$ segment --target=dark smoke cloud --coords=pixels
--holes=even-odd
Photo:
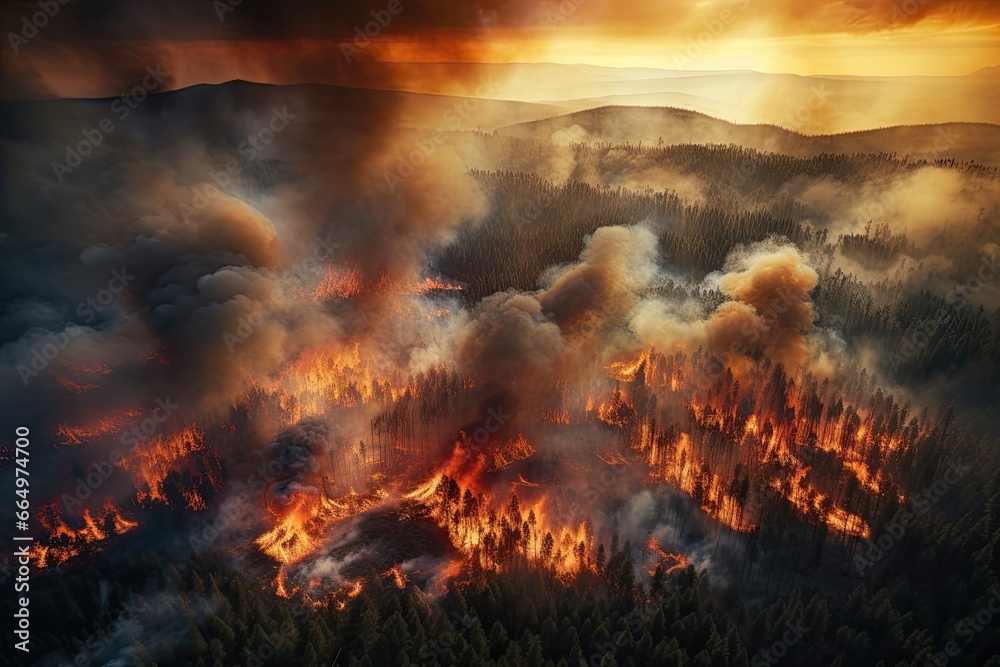
[[[390,192],[383,174],[396,163],[396,101],[380,107],[375,98],[340,91],[233,84],[221,89],[204,88],[148,97],[121,120],[107,100],[5,104],[2,143],[5,162],[4,230],[0,327],[2,397],[9,408],[0,420],[5,433],[25,422],[57,443],[60,425],[81,426],[114,414],[123,422],[78,447],[46,451],[55,497],[74,484],[69,468],[105,459],[132,422],[167,397],[180,406],[163,430],[167,433],[189,422],[216,423],[253,387],[274,387],[287,363],[307,349],[366,341],[365,354],[407,370],[419,370],[436,360],[422,357],[434,306],[418,297],[394,298],[392,289],[370,289],[351,300],[325,300],[313,294],[329,266],[358,271],[372,287],[385,277],[397,286],[427,278],[432,256],[453,239],[458,225],[482,212],[481,196],[461,164],[443,149]],[[108,116],[116,126],[60,181],[51,164],[66,161],[67,145],[75,149]],[[271,125],[277,111],[292,118],[260,150],[249,151],[246,141]],[[21,373],[53,337],[66,344],[25,383]],[[86,305],[106,291],[116,270],[131,277],[98,311]],[[86,388],[76,391],[66,388],[66,379]],[[107,367],[109,375],[81,370]],[[400,317],[401,302],[413,318]],[[237,169],[221,181],[231,163]]]
[[[388,0],[335,3],[307,0],[291,2],[243,2],[234,7],[226,0],[214,3],[195,0],[152,4],[128,0],[76,0],[64,6],[25,44],[20,44],[15,58],[5,58],[3,67],[7,80],[2,97],[9,100],[79,95],[97,97],[127,92],[141,79],[147,66],[158,64],[171,73],[162,90],[243,78],[261,82],[290,83],[350,79],[352,65],[372,58],[365,33],[362,47],[345,57],[343,44],[353,45],[359,31],[375,20],[378,36],[399,40],[419,34],[424,42],[417,60],[457,61],[468,60],[470,46],[485,29],[520,24],[526,3],[519,0],[482,0],[473,4],[452,0],[422,3],[397,0],[390,14]],[[19,33],[24,19],[40,11],[37,3],[13,2],[0,9],[0,24]],[[480,55],[491,50],[487,40],[473,47]],[[384,113],[388,110],[372,108],[369,113]]]
[[[269,497],[282,503],[287,503],[294,494],[305,493],[318,497],[323,492],[322,486],[320,458],[329,453],[331,435],[329,426],[316,420],[310,420],[297,424],[282,432],[269,447],[267,451],[269,458],[282,463],[280,472],[267,492]]]

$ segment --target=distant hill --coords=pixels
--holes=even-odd
[[[489,98],[553,105],[570,112],[606,105],[670,106],[693,110],[741,123],[770,123],[810,134],[863,130],[893,125],[955,122],[1000,123],[1000,67],[985,68],[964,76],[910,76],[876,77],[828,75],[807,76],[739,70],[720,71],[700,70],[696,61],[687,69],[623,68],[575,64],[535,63],[403,63],[367,62],[331,73],[329,79],[316,82],[344,86],[448,95],[484,95]],[[808,114],[794,115],[804,106],[818,90],[825,100]]]
[[[802,75],[741,70],[715,71],[697,69],[698,62],[689,63],[692,69],[625,68],[572,64],[540,63],[470,63],[450,62],[408,63],[360,61],[347,68],[332,68],[315,72],[311,83],[343,91],[365,89],[377,94],[394,93],[480,100],[485,111],[491,107],[486,100],[536,105],[493,107],[494,115],[484,114],[483,129],[569,112],[610,105],[684,108],[744,124],[766,123],[808,134],[857,131],[889,126],[946,123],[1000,123],[1000,67],[988,67],[964,76],[912,76],[874,77],[831,75]],[[295,90],[298,81],[276,86],[284,90]],[[198,90],[200,85],[178,90]],[[504,113],[513,114],[505,119],[498,118]]]
[[[555,106],[512,101],[313,84],[272,85],[237,80],[219,84],[204,84],[152,95],[139,104],[131,116],[137,119],[152,114],[168,118],[175,117],[179,122],[159,129],[183,134],[194,118],[199,123],[211,123],[213,117],[236,113],[244,109],[268,110],[272,106],[290,105],[318,122],[365,122],[381,113],[396,126],[439,127],[447,129],[489,131],[508,124],[535,120],[561,114],[565,110]],[[76,124],[76,119],[97,122],[103,117],[117,117],[112,108],[116,98],[56,99],[33,101],[0,102],[0,137],[34,129],[43,134],[61,119]]]
[[[739,125],[687,109],[643,107],[607,106],[529,122],[513,124],[497,131],[505,135],[566,143],[573,141],[642,143],[647,145],[692,143],[705,144],[737,144],[765,151],[772,151],[804,157],[826,152],[845,153],[887,152],[917,156],[925,155],[975,161],[990,165],[1000,165],[1000,125],[968,123],[904,126],[848,133],[807,136],[772,125]]]
[[[203,128],[205,137],[215,136],[207,125],[220,123],[219,119],[248,110],[265,110],[286,106],[304,114],[302,121],[329,124],[367,123],[379,113],[388,124],[405,127],[492,131],[511,136],[566,143],[574,141],[655,144],[737,144],[761,150],[805,156],[826,152],[849,153],[885,152],[914,155],[930,154],[1000,166],[1000,125],[977,123],[902,126],[848,133],[808,136],[771,124],[739,124],[683,108],[640,106],[603,106],[567,114],[561,106],[504,100],[311,84],[274,85],[235,81],[222,84],[207,84],[149,96],[122,125],[142,124],[144,118],[158,118],[157,134],[164,140],[189,133],[193,124]],[[95,125],[104,117],[112,117],[113,98],[0,103],[0,137],[32,136],[49,137],[58,126],[65,128],[54,135],[66,142],[79,137],[81,121]],[[998,76],[996,67],[971,75],[982,80]],[[691,98],[687,101],[707,106],[712,101]]]

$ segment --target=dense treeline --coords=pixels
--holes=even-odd
[[[862,234],[850,234],[841,236],[838,243],[842,253],[846,256],[857,259],[870,266],[887,267],[899,254],[910,250],[912,245],[907,239],[905,234],[894,234],[886,223],[878,224],[873,231],[870,220]]]
[[[762,209],[736,214],[710,207],[683,204],[673,192],[635,191],[622,187],[598,187],[576,182],[557,187],[534,175],[511,172],[473,172],[491,194],[491,210],[486,219],[465,229],[439,260],[442,272],[471,284],[464,294],[473,301],[506,289],[533,290],[547,267],[576,260],[583,246],[584,238],[600,227],[646,221],[660,232],[661,247],[671,266],[686,275],[699,276],[718,268],[735,245],[759,242],[778,234],[804,246],[825,242],[826,236],[788,219],[779,219]]]
[[[651,475],[689,493],[703,509],[724,524],[751,533],[740,568],[748,582],[760,582],[767,571],[765,588],[770,591],[777,553],[791,553],[793,565],[779,563],[773,590],[781,593],[786,576],[793,585],[820,567],[825,556],[834,559],[828,564],[853,575],[872,572],[863,559],[873,539],[902,512],[913,508],[902,500],[918,498],[929,488],[943,485],[954,498],[937,498],[934,503],[944,516],[960,517],[958,499],[978,496],[976,480],[987,481],[972,469],[993,470],[1000,464],[995,439],[971,435],[956,427],[953,406],[934,413],[922,408],[917,415],[883,390],[865,370],[838,383],[805,373],[792,378],[765,360],[752,372],[737,380],[728,369],[713,378],[711,360],[678,352],[669,356],[651,353],[633,380],[616,389],[612,402],[619,401],[626,409],[613,408],[599,417],[622,432],[623,443],[649,463]],[[991,582],[996,553],[975,574],[983,585]],[[974,516],[989,503],[988,496],[980,496],[963,510]],[[980,548],[991,541],[996,529],[990,528],[980,537]],[[756,563],[757,551],[767,551],[766,563]],[[692,394],[691,383],[702,387]]]
[[[674,175],[689,174],[697,176],[703,189],[699,194],[714,206],[736,211],[753,204],[770,206],[788,183],[803,177],[829,179],[850,187],[857,187],[870,182],[890,182],[928,166],[946,169],[987,182],[1000,178],[1000,169],[966,160],[958,160],[944,156],[933,160],[887,152],[851,153],[824,153],[809,157],[799,157],[780,152],[764,151],[735,144],[702,144],[684,143],[656,146],[631,143],[573,143],[559,147],[550,141],[496,134],[471,133],[495,169],[534,173],[542,177],[606,183],[626,182],[633,175],[641,183],[641,175],[652,167],[664,168]]]
[[[800,205],[781,204],[788,217],[777,217],[771,208],[758,207],[733,213],[715,206],[685,203],[673,192],[590,185],[575,181],[559,187],[535,175],[508,171],[472,172],[490,195],[491,211],[480,223],[465,228],[438,261],[442,272],[470,284],[464,296],[473,301],[506,289],[535,290],[546,268],[577,260],[585,236],[602,226],[646,221],[657,232],[666,265],[681,278],[698,279],[722,266],[728,254],[737,246],[783,237],[813,256],[820,272],[820,283],[813,293],[821,326],[835,328],[851,346],[873,344],[881,353],[877,359],[882,377],[894,384],[924,383],[946,373],[953,376],[972,366],[984,378],[1000,373],[1000,309],[989,310],[966,303],[936,286],[954,279],[957,288],[977,271],[983,256],[958,249],[959,258],[951,272],[931,271],[912,261],[876,282],[867,282],[844,270],[835,259],[840,253],[878,272],[913,248],[903,233],[891,231],[885,224],[867,225],[864,232],[831,239],[826,229],[818,229]],[[905,160],[891,156],[823,156],[811,159],[815,173],[830,173],[835,165],[838,179],[859,172],[868,160],[872,169],[889,161],[906,168]],[[679,146],[649,150],[701,155],[724,164],[743,155],[762,160],[767,156],[738,147]],[[803,168],[804,160],[777,155],[792,169]],[[990,397],[999,389],[994,384],[982,388]],[[762,174],[773,167],[770,163],[758,165]]]
[[[668,573],[659,568],[645,583],[634,576],[633,545],[613,547],[601,568],[566,585],[540,570],[517,571],[491,578],[469,581],[432,601],[412,586],[401,589],[389,577],[374,581],[344,605],[302,609],[295,600],[280,598],[212,556],[194,552],[182,567],[165,564],[157,554],[121,552],[99,564],[85,566],[73,573],[51,573],[39,579],[33,605],[36,627],[29,661],[5,651],[0,665],[111,664],[214,667],[229,665],[378,666],[445,665],[519,667],[690,665],[716,666],[769,664],[922,667],[952,638],[962,650],[947,663],[962,667],[1000,665],[1000,624],[962,620],[987,607],[995,582],[971,582],[947,556],[976,545],[986,529],[997,530],[1000,489],[994,478],[989,511],[978,524],[935,530],[914,556],[913,572],[873,587],[862,585],[845,594],[810,594],[797,590],[768,604],[747,605],[735,588],[714,585],[708,576],[689,568]],[[959,529],[976,533],[950,546]],[[64,646],[67,652],[42,657]]]
[[[929,289],[914,290],[895,280],[887,279],[877,284],[868,284],[838,268],[823,276],[813,295],[824,324],[837,328],[848,340],[877,341],[883,353],[878,359],[883,375],[892,382],[903,384],[931,380],[946,373],[952,376],[967,369],[985,378],[1000,374],[1000,311],[963,303],[949,294]],[[997,385],[981,379],[976,382],[985,397],[996,396]]]

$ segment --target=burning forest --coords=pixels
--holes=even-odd
[[[533,665],[540,667],[679,665],[999,665],[1000,421],[1000,180],[994,67],[946,78],[953,107],[928,106],[921,125],[890,99],[929,100],[920,78],[886,72],[817,76],[791,45],[826,30],[779,2],[739,29],[760,38],[764,23],[788,40],[782,61],[816,84],[804,89],[785,75],[706,66],[705,72],[646,64],[628,41],[646,39],[647,2],[613,18],[603,2],[536,8],[524,3],[362,3],[356,8],[178,3],[174,15],[124,2],[106,10],[60,5],[46,30],[11,32],[19,59],[2,67],[14,85],[3,95],[4,254],[0,318],[5,374],[0,476],[15,497],[9,521],[16,550],[0,578],[18,594],[3,606],[16,638],[0,665]],[[994,10],[971,3],[932,3],[889,24],[901,62],[924,20],[958,28],[992,25]],[[894,10],[875,1],[860,15],[820,2],[824,22],[869,41],[869,14]],[[572,60],[595,25],[632,65]],[[678,24],[660,37],[684,45],[683,25],[714,25],[706,9],[678,9]],[[721,30],[719,46],[738,53],[744,41]],[[990,51],[969,35],[969,54]],[[567,32],[539,38],[542,24]]]

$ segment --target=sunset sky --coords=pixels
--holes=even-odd
[[[357,61],[543,62],[684,70],[747,70],[808,75],[901,76],[958,76],[1000,64],[1000,3],[990,0],[952,2],[940,0],[846,0],[806,3],[789,0],[706,0],[702,2],[582,0],[534,3],[503,0],[425,2],[398,0],[397,13],[348,63],[343,52],[375,12],[386,17],[389,0],[364,0],[345,8],[312,1],[279,3],[262,8],[245,2],[237,6],[191,0],[157,3],[75,0],[61,8],[33,37],[23,39],[25,20],[39,11],[36,2],[6,3],[0,15],[4,29],[3,96],[8,99],[111,95],[154,61],[171,71],[173,88],[240,78],[267,83],[330,82]]]

